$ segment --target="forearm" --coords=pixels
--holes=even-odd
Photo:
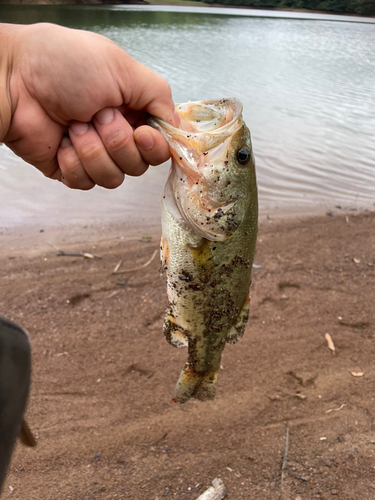
[[[16,34],[16,27],[11,25],[0,23],[0,142],[3,141],[7,134],[10,126],[12,114],[12,106],[9,88],[9,84],[11,73],[13,56],[14,42],[14,38]]]

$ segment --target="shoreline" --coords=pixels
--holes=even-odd
[[[150,237],[155,241],[159,241],[161,234],[161,222],[160,217],[122,220],[118,217],[111,220],[103,219],[92,222],[73,223],[60,225],[56,223],[50,224],[41,222],[30,224],[25,223],[21,225],[0,228],[0,236],[2,243],[0,250],[0,256],[5,257],[10,253],[14,256],[25,256],[32,257],[48,252],[54,246],[59,247],[76,246],[89,246],[98,242],[108,241],[128,242]],[[344,218],[348,220],[353,217],[364,216],[372,216],[375,212],[375,208],[371,207],[359,209],[352,207],[342,207],[338,205],[333,208],[321,208],[314,211],[309,208],[305,210],[291,208],[283,211],[271,210],[260,213],[258,219],[259,228],[264,228],[273,225],[285,226],[289,224],[310,224],[314,220],[322,220],[326,218]]]
[[[39,5],[64,6],[80,6],[78,7],[105,5],[112,6],[140,5],[143,6],[182,6],[207,7],[227,9],[233,9],[258,10],[274,12],[310,14],[330,15],[334,16],[370,19],[375,19],[375,16],[369,16],[352,13],[346,13],[331,11],[325,11],[302,9],[284,8],[280,8],[261,6],[257,7],[242,5],[237,5],[210,3],[196,1],[182,0],[143,0],[117,1],[109,2],[100,0],[88,2],[76,3],[74,0],[65,2],[61,0],[12,0],[0,1],[0,6],[15,5],[23,6],[28,5],[41,6]]]
[[[362,17],[371,19],[375,19],[375,16],[365,16],[353,13],[347,13],[328,11],[324,11],[303,9],[281,8],[268,7],[262,6],[256,7],[241,5],[237,5],[212,3],[208,3],[196,1],[182,0],[173,0],[169,1],[157,0],[139,0],[133,2],[131,1],[127,4],[156,5],[169,5],[180,6],[184,5],[189,6],[199,6],[220,8],[224,8],[254,10],[261,10],[273,12],[285,12],[310,14],[316,14],[348,17]]]

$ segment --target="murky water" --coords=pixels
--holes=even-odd
[[[310,15],[310,19],[299,19],[306,15],[231,9],[221,9],[121,6],[77,7],[45,6],[1,6],[0,17],[1,22],[27,22],[47,21],[73,27],[93,30],[110,38],[123,47],[135,58],[149,66],[169,81],[176,102],[236,96],[243,102],[245,119],[251,131],[257,163],[261,211],[310,210],[338,205],[356,207],[371,206],[375,201],[375,19],[344,18]],[[142,178],[127,178],[123,186],[112,192],[97,188],[87,193],[75,192],[44,178],[35,170],[18,159],[5,147],[0,146],[0,226],[6,227],[25,222],[83,222],[96,218],[107,219],[133,217],[135,213],[144,218],[154,217],[159,209],[159,194],[167,173],[168,166],[151,168]]]

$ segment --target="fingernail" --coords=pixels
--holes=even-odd
[[[63,148],[67,147],[72,144],[70,139],[69,138],[69,137],[64,136],[60,144],[60,147]]]
[[[152,135],[152,134],[147,133],[143,133],[136,138],[137,145],[142,149],[147,150],[151,149],[154,145],[154,139]]]
[[[174,114],[174,124],[176,127],[180,127],[179,126],[181,122],[180,117],[177,111],[175,109]]]
[[[95,118],[99,124],[106,124],[112,121],[114,117],[114,112],[113,108],[104,108],[95,115]]]
[[[81,135],[87,131],[89,127],[88,123],[79,122],[75,122],[70,126],[70,130],[76,135],[80,136]]]

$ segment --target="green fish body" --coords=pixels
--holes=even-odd
[[[255,167],[249,131],[242,118],[242,104],[236,99],[225,99],[218,101],[191,102],[175,106],[182,122],[178,129],[157,119],[152,119],[152,125],[159,129],[169,144],[172,156],[172,165],[162,198],[162,228],[161,251],[162,271],[166,273],[169,305],[164,323],[164,332],[168,341],[175,347],[188,346],[188,359],[174,390],[173,400],[182,404],[192,397],[203,401],[214,399],[222,351],[226,343],[234,344],[242,337],[249,317],[249,292],[257,232],[258,206]]]

